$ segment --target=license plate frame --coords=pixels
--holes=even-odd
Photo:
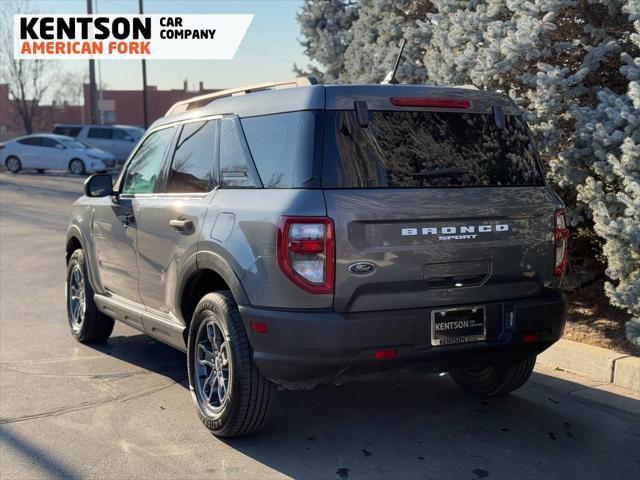
[[[465,307],[460,307],[432,310],[430,316],[431,333],[430,338],[432,347],[472,343],[475,342],[486,341],[487,337],[487,329],[486,306],[467,306]],[[436,328],[436,324],[444,323],[447,316],[446,322],[459,322],[468,321],[473,322],[471,325],[464,327],[455,326],[454,328],[448,328],[444,330]],[[458,335],[454,332],[466,329],[472,329],[471,333]],[[477,322],[481,317],[482,325],[477,325]]]

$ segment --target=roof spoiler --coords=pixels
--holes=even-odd
[[[208,94],[198,96],[178,102],[172,105],[165,115],[167,116],[195,109],[206,105],[215,100],[228,97],[244,95],[256,92],[289,88],[304,87],[319,84],[318,80],[314,77],[300,77],[288,80],[269,82],[219,91]]]

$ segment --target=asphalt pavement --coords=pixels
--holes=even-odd
[[[384,479],[635,479],[640,478],[640,398],[629,391],[538,365],[529,384],[507,397],[483,400],[460,391],[447,376],[413,376],[385,382],[356,383],[304,392],[278,392],[275,412],[265,431],[252,437],[230,440],[216,439],[199,423],[187,387],[185,355],[118,323],[109,342],[100,346],[81,345],[68,333],[64,297],[64,240],[70,205],[81,192],[82,179],[66,175],[0,174],[0,478],[180,478],[263,479],[275,478]]]

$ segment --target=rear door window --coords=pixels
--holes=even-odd
[[[199,192],[203,193],[212,190],[217,183],[214,174],[214,164],[216,140],[216,121],[202,121],[185,124],[182,129],[174,151],[173,158],[168,175],[167,192],[176,193]]]
[[[99,139],[113,139],[113,128],[90,128],[88,134],[88,138]]]
[[[418,111],[371,111],[368,129],[360,127],[352,110],[327,112],[327,134],[325,138],[325,155],[323,185],[328,188],[402,188],[508,186],[536,186],[544,184],[542,172],[526,126],[520,117],[506,116],[504,129],[498,129],[489,114]]]

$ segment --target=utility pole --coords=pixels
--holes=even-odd
[[[142,62],[142,71],[143,89],[142,94],[143,92],[143,106],[144,128],[147,129],[148,127],[148,110],[147,87],[147,78],[146,65],[146,61],[143,57]],[[143,0],[139,0],[139,12],[141,15],[144,13],[143,4]]]
[[[95,124],[99,123],[97,119],[97,90],[96,86],[95,63],[94,59],[89,59],[89,91],[90,113],[90,118],[91,124]],[[87,12],[89,15],[93,14],[92,0],[87,0]]]

